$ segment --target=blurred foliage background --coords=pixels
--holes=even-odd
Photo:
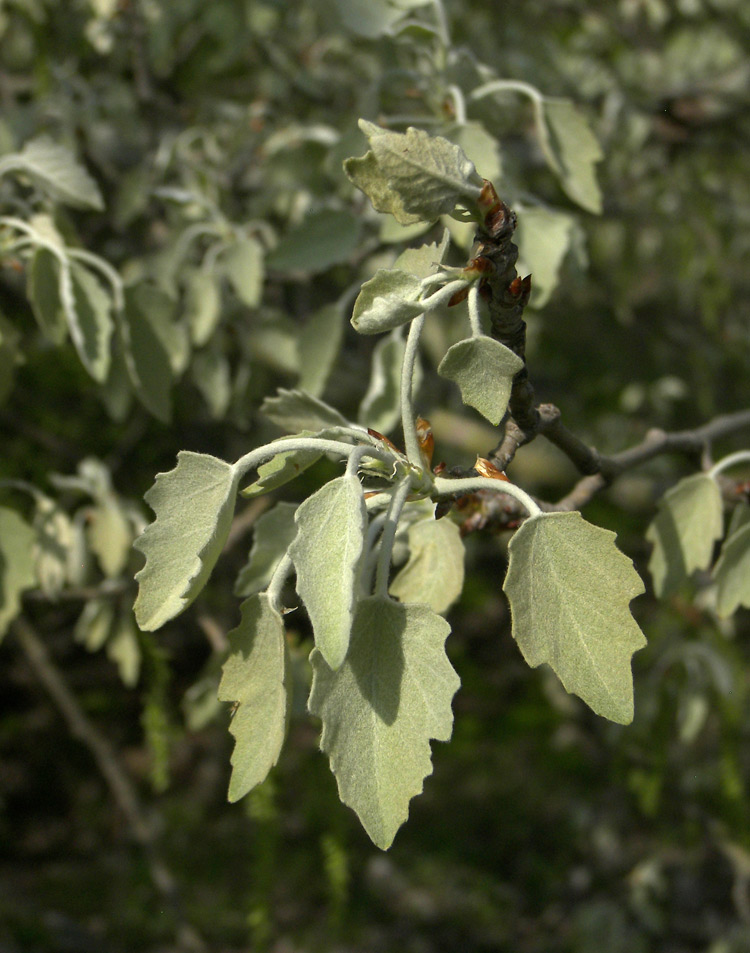
[[[307,388],[356,419],[367,391],[374,340],[357,338],[347,321],[359,285],[415,237],[380,219],[341,173],[342,158],[363,152],[358,116],[420,126],[458,140],[519,214],[521,255],[543,279],[529,310],[529,369],[540,398],[557,403],[569,428],[607,453],[635,444],[650,428],[685,429],[750,404],[750,58],[750,7],[744,0],[447,2],[197,0],[6,0],[0,4],[0,155],[14,155],[40,134],[69,149],[99,185],[103,210],[66,206],[22,175],[0,177],[2,214],[28,220],[46,214],[67,248],[88,250],[113,267],[125,288],[128,315],[111,330],[111,359],[97,379],[60,328],[45,326],[45,260],[5,239],[0,279],[1,500],[33,526],[37,586],[24,595],[22,620],[43,642],[50,663],[133,782],[153,834],[141,845],[91,755],[53,705],[16,625],[0,647],[0,951],[114,951],[200,948],[221,951],[512,951],[516,953],[740,953],[750,950],[748,612],[719,624],[700,580],[662,603],[647,594],[633,605],[650,645],[636,656],[636,720],[627,729],[600,721],[543,671],[527,669],[512,641],[499,581],[504,570],[503,539],[473,537],[465,593],[451,614],[449,653],[461,679],[453,741],[434,747],[435,772],[390,852],[381,855],[340,803],[312,723],[297,711],[281,762],[268,781],[238,805],[228,806],[229,713],[213,701],[226,633],[238,620],[232,581],[247,557],[254,510],[241,516],[210,586],[190,612],[153,636],[135,630],[132,539],[149,517],[141,495],[183,448],[232,459],[279,433],[258,409],[277,386]],[[601,144],[602,215],[589,214],[568,199],[539,149],[529,100],[512,91],[471,101],[470,91],[497,76],[579,104]],[[586,509],[587,518],[613,530],[647,582],[645,530],[661,493],[697,461],[663,457],[625,476]],[[438,459],[466,466],[496,439],[434,373],[435,360],[455,336],[455,318],[447,313],[426,343],[420,410],[434,423]],[[575,480],[566,460],[539,440],[518,453],[515,481],[553,500]],[[154,851],[180,892],[173,904],[154,880]],[[295,501],[321,480],[315,468],[279,495]],[[303,682],[310,634],[300,619],[294,645]],[[100,295],[88,285],[88,308],[104,310],[102,272],[93,268]],[[457,265],[468,238],[455,228]]]

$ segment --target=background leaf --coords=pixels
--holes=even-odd
[[[153,631],[184,610],[196,597],[209,577],[228,535],[234,510],[238,477],[232,466],[212,456],[182,450],[175,469],[158,475],[154,484],[144,497],[155,513],[155,519],[135,542],[135,547],[146,556],[146,564],[137,575],[139,590],[134,609],[137,623],[142,630]]]
[[[314,397],[319,397],[323,392],[340,350],[345,324],[339,308],[333,304],[320,309],[310,317],[300,331],[296,341],[298,352],[300,374],[298,382],[298,388]]]
[[[517,268],[520,275],[532,274],[532,290],[530,302],[532,307],[541,308],[547,303],[557,284],[561,266],[570,246],[575,222],[571,216],[541,208],[527,208],[520,213],[516,237],[519,253]]]
[[[248,596],[265,589],[279,563],[286,553],[295,536],[297,527],[294,520],[297,504],[281,501],[270,510],[259,517],[254,527],[253,541],[248,561],[239,574],[234,587],[235,595]]]
[[[110,344],[114,326],[111,314],[112,310],[112,302],[99,281],[91,272],[75,263],[71,263],[70,270],[73,298],[71,307],[66,307],[65,311],[71,336],[83,364],[94,379],[101,384],[105,381],[109,370],[111,358]]]
[[[316,648],[312,654],[313,683],[309,701],[310,711],[322,720],[321,749],[328,754],[342,801],[355,810],[372,841],[383,850],[390,846],[400,825],[407,819],[409,800],[422,791],[424,778],[432,772],[430,739],[449,741],[452,729],[451,701],[461,682],[446,657],[444,644],[451,627],[425,605],[404,605],[376,596],[361,601],[357,607],[347,659],[337,672],[332,671]]]
[[[301,271],[307,273],[316,273],[327,270],[333,265],[349,260],[359,243],[361,231],[361,220],[347,209],[320,209],[311,212],[294,228],[287,233],[267,258],[268,267],[282,271]]]
[[[718,588],[717,601],[717,612],[722,619],[729,616],[741,605],[750,608],[750,522],[746,522],[725,540],[721,553],[713,572],[713,576]]]
[[[586,522],[579,513],[549,513],[527,520],[514,535],[509,546],[509,565],[504,587],[510,603],[514,636],[528,665],[535,667],[547,661],[568,691],[579,695],[597,714],[626,725],[633,719],[633,689],[630,662],[632,654],[647,643],[629,610],[629,601],[645,590],[629,559],[614,546],[615,534]]]
[[[463,402],[475,408],[494,425],[498,425],[505,413],[510,395],[513,378],[523,367],[523,361],[505,346],[487,336],[478,336],[457,342],[447,351],[438,368],[438,374],[457,383],[460,389]]]
[[[405,347],[404,337],[400,328],[396,328],[376,344],[372,352],[370,381],[358,411],[358,420],[364,426],[369,427],[386,435],[395,428],[400,421],[401,369]],[[414,394],[418,391],[417,374],[421,374],[421,368],[418,362],[415,367]]]
[[[251,308],[257,307],[262,299],[264,276],[264,254],[262,245],[256,239],[249,237],[244,237],[238,239],[224,254],[222,260],[223,269],[238,297],[246,305]]]
[[[338,669],[346,656],[356,597],[357,576],[367,522],[367,518],[362,487],[354,474],[346,474],[329,482],[300,505],[295,514],[297,533],[289,550],[297,575],[297,591],[304,602],[313,627],[316,646],[332,669]]]
[[[436,614],[444,614],[461,593],[464,580],[464,562],[465,550],[458,526],[447,518],[437,520],[431,517],[411,525],[408,532],[409,554],[408,562],[393,579],[389,589],[390,594],[404,603],[426,603]]]
[[[121,325],[126,365],[131,382],[139,401],[158,419],[168,423],[171,418],[171,388],[173,381],[172,366],[167,348],[154,326],[154,313],[148,306],[148,302],[137,286],[125,289],[125,308]]]
[[[290,390],[279,388],[275,397],[266,398],[261,407],[261,412],[280,427],[291,433],[297,433],[303,431],[320,431],[333,425],[347,426],[348,422],[340,412],[318,398],[298,390]]]
[[[52,141],[49,137],[42,135],[27,141],[20,153],[7,156],[0,161],[0,174],[7,171],[20,171],[26,174],[44,191],[54,199],[70,206],[100,211],[104,210],[104,203],[98,185],[83,166],[79,164],[72,153],[66,147]]]
[[[263,780],[277,761],[283,744],[290,701],[288,697],[286,643],[282,617],[263,593],[251,597],[242,603],[240,624],[229,633],[230,653],[224,665],[218,696],[221,701],[239,703],[228,728],[235,739],[235,745],[231,760],[233,768],[228,794],[229,801],[237,801]]]
[[[586,119],[576,105],[569,100],[545,98],[537,110],[537,120],[541,145],[551,168],[556,172],[567,195],[583,208],[595,214],[600,214],[602,210],[601,192],[596,177],[596,165],[603,157],[603,152]]]
[[[5,634],[9,625],[18,614],[21,608],[21,594],[37,584],[36,574],[32,549],[36,536],[32,528],[12,509],[0,507],[0,641]]]
[[[59,289],[60,275],[60,267],[53,253],[47,249],[41,247],[36,249],[28,269],[28,294],[34,316],[45,335],[53,344],[60,345],[67,338],[68,330]]]

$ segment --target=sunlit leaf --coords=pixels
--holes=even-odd
[[[229,248],[222,258],[223,268],[231,284],[240,300],[247,306],[252,308],[257,307],[262,298],[263,286],[265,269],[263,248],[259,241],[250,237],[240,239]]]
[[[21,172],[33,180],[36,185],[57,201],[73,207],[102,211],[105,206],[97,184],[68,148],[54,142],[48,137],[42,135],[26,142],[21,152],[3,157],[0,163],[0,175],[10,171]]]
[[[629,610],[630,601],[645,590],[630,560],[615,547],[615,534],[585,522],[579,513],[546,513],[526,521],[511,539],[509,565],[504,588],[510,602],[513,634],[527,663],[534,668],[544,662],[550,665],[568,691],[579,695],[597,714],[626,725],[633,717],[632,654],[645,645],[645,639]]]
[[[426,243],[414,248],[407,248],[398,256],[392,268],[397,271],[407,272],[421,279],[425,278],[437,272],[444,261],[450,244],[450,235],[448,229],[444,229],[441,240],[437,242]]]
[[[426,603],[435,613],[444,614],[461,593],[464,579],[464,547],[458,526],[449,519],[436,520],[432,518],[414,523],[408,530],[409,560],[393,579],[389,589],[390,594],[404,603]]]
[[[721,553],[713,572],[718,589],[717,600],[717,611],[720,617],[727,618],[740,606],[750,607],[750,522],[745,522],[727,538],[723,545]]]
[[[105,649],[108,658],[117,666],[119,675],[126,688],[133,688],[137,683],[140,675],[142,658],[142,651],[137,629],[132,612],[122,612],[116,620],[113,627]]]
[[[601,193],[596,177],[596,165],[603,157],[603,152],[585,117],[575,104],[568,100],[545,98],[537,108],[536,114],[540,141],[549,165],[558,176],[564,190],[569,197],[583,208],[595,214],[600,214],[602,209]]]
[[[317,649],[312,653],[313,684],[309,702],[310,711],[322,720],[321,749],[328,754],[342,801],[355,810],[372,841],[383,850],[388,848],[408,814],[409,801],[422,791],[424,778],[432,772],[430,740],[448,741],[452,731],[451,701],[460,683],[445,653],[444,644],[451,627],[425,605],[403,605],[375,595],[358,603],[348,656],[339,671],[332,671]]]
[[[282,501],[276,504],[272,509],[260,516],[254,525],[253,540],[248,561],[238,575],[234,589],[236,595],[246,597],[266,588],[275,570],[287,551],[295,536],[297,528],[294,519],[297,504]]]
[[[448,130],[446,134],[449,139],[457,144],[476,168],[482,177],[491,181],[499,188],[502,174],[502,165],[498,140],[488,132],[481,123],[469,121],[456,126]]]
[[[367,194],[376,210],[392,214],[400,224],[407,225],[421,221],[433,221],[442,214],[452,212],[460,203],[474,209],[483,183],[473,165],[456,145],[441,137],[432,137],[424,131],[411,127],[404,133],[391,132],[365,120],[360,120],[359,125],[369,140],[371,149],[364,157],[346,159],[343,169],[355,185]]]
[[[402,0],[346,0],[336,0],[337,14],[344,26],[356,35],[371,39],[392,33],[394,27],[407,13],[409,8],[424,5],[428,0],[412,0],[408,3]]]
[[[133,539],[133,531],[129,520],[114,494],[107,494],[92,508],[89,518],[88,536],[91,549],[96,556],[105,575],[109,577],[116,577],[121,573],[127,564]]]
[[[398,327],[377,343],[372,353],[369,385],[360,405],[358,413],[358,422],[386,435],[395,428],[400,419],[401,372],[405,346],[402,332]],[[415,382],[414,391],[418,390]]]
[[[235,747],[231,758],[233,769],[228,793],[229,801],[236,801],[265,779],[270,769],[276,764],[284,740],[289,702],[286,682],[287,660],[284,627],[280,614],[270,603],[265,593],[251,596],[242,604],[240,625],[229,633],[230,653],[224,665],[218,696],[221,701],[239,703],[230,723],[230,731],[235,738]]]
[[[18,614],[21,608],[21,594],[26,590],[34,587],[37,583],[32,549],[36,536],[32,528],[12,509],[0,507],[0,640],[3,637],[9,625]]]
[[[142,630],[153,631],[181,612],[193,601],[205,584],[226,541],[234,511],[238,476],[231,465],[211,456],[182,450],[175,469],[158,475],[144,499],[155,512],[155,519],[135,542],[135,547],[147,557],[145,565],[136,576],[139,586],[135,607],[136,621]]]
[[[438,368],[440,375],[459,384],[463,402],[475,408],[494,425],[498,425],[505,414],[512,387],[513,377],[523,368],[523,361],[508,348],[492,338],[485,336],[477,336],[457,342],[447,351]]]
[[[330,481],[300,505],[295,514],[297,533],[289,549],[297,575],[296,587],[311,620],[316,645],[332,669],[339,669],[346,655],[356,598],[357,575],[367,521],[363,492],[358,478],[351,473]]]
[[[683,479],[666,493],[660,501],[657,514],[645,536],[654,546],[649,565],[656,594],[661,597],[677,590],[695,570],[708,568],[712,559],[715,541],[721,537],[723,530],[723,519],[721,494],[717,482],[706,474],[700,473]]]
[[[362,225],[360,218],[348,210],[320,209],[309,213],[302,222],[286,234],[267,258],[268,267],[280,271],[303,271],[309,273],[321,272],[336,264],[348,261],[358,246]]]
[[[41,590],[51,599],[57,598],[67,582],[71,547],[74,542],[74,531],[70,516],[51,499],[39,493],[36,498],[36,507],[33,520],[33,526],[36,534],[32,549],[36,575]]]
[[[192,272],[187,282],[185,306],[186,310],[186,320],[189,327],[192,341],[196,346],[203,346],[210,339],[218,324],[221,311],[221,301],[218,283],[213,273],[202,270]]]
[[[392,269],[379,269],[374,276],[363,284],[355,302],[351,323],[358,332],[364,334],[373,334],[392,329],[410,321],[424,311],[424,305],[418,300],[422,290],[420,279],[411,273]]]
[[[86,369],[97,382],[103,383],[107,376],[111,358],[110,343],[114,328],[112,317],[112,301],[98,280],[91,272],[75,263],[71,263],[70,270],[73,298],[72,307],[65,308],[71,338]]]

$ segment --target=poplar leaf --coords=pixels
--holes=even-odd
[[[451,702],[460,682],[445,653],[445,642],[451,627],[425,605],[402,605],[377,595],[359,602],[354,620],[349,653],[340,669],[333,672],[317,649],[312,652],[313,680],[308,709],[322,720],[321,749],[327,754],[336,779],[341,800],[355,811],[371,839],[380,849],[387,850],[408,815],[409,801],[422,791],[424,778],[432,772],[430,740],[448,741],[452,731]]]
[[[106,645],[106,655],[117,666],[119,675],[124,685],[129,688],[133,688],[137,684],[140,674],[142,658],[141,646],[136,625],[131,612],[122,612],[116,621]]]
[[[253,308],[258,306],[262,298],[264,275],[264,254],[262,245],[253,237],[241,238],[230,247],[223,257],[223,268],[234,290],[241,301],[249,307]]]
[[[508,348],[489,336],[479,336],[463,340],[455,344],[447,351],[438,368],[440,375],[458,384],[464,403],[475,408],[494,425],[498,425],[505,414],[512,387],[513,378],[523,367],[523,361]]]
[[[421,279],[425,278],[435,273],[443,262],[446,256],[450,242],[450,233],[446,227],[440,242],[427,243],[415,248],[407,248],[398,256],[393,266],[394,270],[408,272]]]
[[[387,2],[387,0],[336,0],[337,16],[344,25],[354,34],[372,39],[379,36],[392,34],[394,25],[406,15],[408,8],[422,5],[428,0],[419,0],[407,4],[402,0],[398,2]]]
[[[39,247],[35,251],[28,270],[28,294],[33,314],[46,337],[54,344],[59,345],[63,343],[68,333],[59,287],[60,282],[59,265],[53,253],[46,248]]]
[[[113,493],[103,495],[91,512],[88,530],[88,537],[91,550],[96,556],[105,575],[110,578],[118,576],[126,566],[132,545],[133,537],[130,521]]]
[[[290,390],[279,388],[275,397],[266,398],[260,408],[262,413],[269,419],[287,432],[294,433],[301,431],[318,431],[332,426],[349,426],[345,417],[337,410],[318,398],[299,390]]]
[[[249,597],[241,606],[241,622],[229,633],[230,653],[224,665],[218,695],[220,701],[239,703],[228,729],[236,739],[231,761],[233,768],[228,794],[230,802],[237,801],[263,780],[278,759],[285,735],[289,702],[286,684],[287,659],[284,627],[281,615],[270,603],[267,595],[263,593]]]
[[[569,248],[573,234],[574,220],[571,216],[541,208],[528,208],[520,216],[515,238],[519,251],[517,269],[520,274],[529,274],[533,275],[531,298],[531,307],[540,308],[547,303],[558,282],[560,268]]]
[[[71,518],[51,499],[39,493],[36,498],[36,508],[33,520],[33,526],[36,534],[32,550],[35,563],[36,578],[43,593],[52,600],[58,597],[68,579],[70,563],[70,553],[75,543],[75,532]]]
[[[75,641],[82,645],[90,652],[95,652],[102,648],[109,637],[114,619],[115,609],[112,599],[96,598],[86,602],[75,625],[73,634]]]
[[[241,497],[250,498],[263,495],[291,481],[315,463],[323,456],[322,452],[315,450],[298,450],[294,451],[281,451],[270,460],[257,468],[258,478],[250,485],[241,491]],[[304,431],[294,436],[303,436],[312,434]]]
[[[645,589],[630,560],[615,547],[615,534],[585,522],[579,512],[543,514],[526,521],[515,534],[509,545],[509,565],[504,587],[510,603],[514,636],[527,663],[533,668],[547,661],[568,691],[579,695],[594,712],[618,723],[629,724],[633,717],[633,688],[630,662],[632,654],[647,643],[629,610],[629,601]]]
[[[254,526],[253,542],[248,561],[238,575],[234,589],[236,595],[246,597],[266,588],[275,570],[286,553],[295,536],[297,528],[294,519],[297,504],[282,501],[258,518]]]
[[[390,594],[404,603],[426,603],[435,613],[444,614],[461,593],[464,579],[464,560],[465,550],[458,526],[449,519],[436,520],[432,517],[412,524],[408,532],[409,557],[406,564],[393,579],[389,589]]]
[[[344,329],[344,321],[339,308],[334,305],[321,307],[305,324],[295,339],[298,352],[299,375],[298,388],[314,397],[319,397],[324,390],[340,350]]]
[[[27,175],[39,187],[54,199],[68,206],[103,211],[104,203],[98,185],[69,149],[54,142],[46,136],[39,136],[27,142],[21,152],[6,156],[0,162],[0,175],[8,171],[19,171]]]
[[[722,618],[727,618],[741,605],[750,608],[750,522],[744,522],[735,532],[728,536],[723,545],[721,553],[713,572],[713,576],[718,588],[717,601],[717,613]]]
[[[348,261],[358,246],[361,232],[361,220],[350,211],[342,209],[320,209],[311,212],[282,238],[276,248],[267,256],[268,267],[281,271],[299,271],[314,273],[325,271],[333,265]]]
[[[353,183],[367,195],[377,211],[391,213],[401,225],[407,225],[422,221],[433,221],[443,214],[450,214],[460,204],[475,207],[483,183],[473,165],[458,146],[441,137],[433,137],[423,131],[410,126],[405,133],[391,132],[365,120],[359,120],[359,126],[370,142],[370,149],[364,157],[347,159],[344,163],[344,170]]]
[[[496,184],[500,182],[502,174],[502,166],[498,140],[488,132],[480,122],[469,121],[457,125],[448,130],[447,134],[450,139],[457,144],[480,172],[482,177]]]
[[[218,284],[213,274],[202,270],[197,270],[190,275],[187,283],[185,304],[186,318],[193,344],[200,347],[207,343],[216,329],[220,318],[221,308],[221,298]]]
[[[295,515],[297,534],[289,549],[297,575],[296,589],[304,603],[311,621],[316,645],[331,668],[338,669],[346,656],[356,597],[357,576],[367,522],[366,510],[362,488],[355,474],[346,474],[329,482],[299,506]]]
[[[12,509],[0,507],[0,640],[3,637],[9,625],[21,610],[21,594],[37,584],[34,561],[32,550],[36,535],[30,526]]]
[[[566,194],[581,207],[595,214],[600,214],[602,210],[602,196],[596,177],[595,165],[603,158],[603,152],[582,112],[570,100],[545,98],[536,110],[537,125],[541,145],[549,165],[559,178]]]
[[[133,545],[146,556],[146,563],[136,576],[139,590],[134,609],[137,623],[142,630],[153,631],[183,611],[196,597],[205,584],[226,541],[234,511],[238,477],[231,465],[212,456],[181,450],[176,468],[166,473],[158,474],[154,484],[145,495],[145,500],[155,512],[155,518]]]
[[[125,297],[125,307],[121,326],[127,371],[136,394],[143,405],[158,419],[166,423],[171,420],[171,388],[173,380],[172,366],[167,348],[155,325],[156,317],[153,308],[149,307],[148,299],[141,291],[142,285],[126,288]]]
[[[104,290],[98,279],[87,270],[71,262],[70,267],[70,277],[72,293],[72,300],[65,308],[71,337],[84,367],[97,382],[104,383],[109,370],[111,357],[110,344],[114,326],[111,314],[112,308],[111,298]]]
[[[424,305],[418,300],[421,293],[421,280],[413,274],[395,269],[379,269],[374,276],[363,284],[354,306],[351,324],[361,334],[375,334],[392,329],[408,322],[424,312]]]
[[[659,504],[657,514],[645,536],[654,546],[649,565],[656,595],[664,596],[676,591],[694,571],[706,569],[711,563],[715,541],[721,537],[723,530],[723,519],[721,494],[717,482],[705,473],[698,473],[683,479],[665,493]]]
[[[401,371],[405,349],[405,343],[401,331],[397,328],[378,342],[373,350],[371,358],[371,375],[367,391],[363,398],[358,411],[358,419],[360,423],[381,433],[386,434],[393,430],[400,420]],[[415,393],[418,388],[416,380],[413,389]],[[417,363],[415,370],[420,369]]]

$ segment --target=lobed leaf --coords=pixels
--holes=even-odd
[[[630,663],[632,654],[645,645],[645,639],[629,611],[629,601],[645,590],[630,560],[615,547],[615,534],[585,522],[579,513],[546,513],[526,521],[516,533],[509,546],[509,565],[504,587],[510,603],[514,636],[527,663],[533,667],[547,661],[568,691],[579,695],[597,714],[624,725],[633,719],[633,689]]]
[[[377,211],[391,213],[401,225],[407,225],[423,221],[433,221],[443,214],[451,214],[459,203],[475,207],[483,183],[473,165],[458,146],[441,137],[433,137],[424,131],[410,126],[405,133],[391,132],[365,120],[360,120],[358,124],[369,140],[371,149],[363,157],[346,159],[344,170],[353,183],[367,195]]]
[[[349,654],[340,669],[333,672],[317,649],[312,652],[313,680],[308,709],[322,720],[321,749],[328,754],[341,800],[355,811],[372,841],[383,850],[390,846],[400,825],[407,819],[410,799],[422,791],[424,778],[432,772],[430,740],[448,741],[452,731],[451,702],[460,682],[445,653],[445,642],[451,627],[425,605],[403,605],[377,595],[359,602],[353,625]]]
[[[357,578],[367,521],[363,490],[355,474],[347,474],[329,482],[300,505],[295,514],[297,533],[289,549],[297,575],[296,589],[304,603],[312,624],[316,646],[332,669],[338,669],[346,657],[356,597]]]
[[[36,538],[34,530],[12,509],[0,507],[0,640],[5,634],[9,625],[21,610],[21,593],[37,585],[37,580],[32,549]]]
[[[485,336],[477,336],[457,342],[447,351],[438,368],[438,374],[457,383],[460,388],[463,402],[475,408],[494,425],[498,425],[505,414],[512,387],[513,378],[523,367],[523,361],[508,348],[492,338]]]
[[[656,594],[664,596],[676,591],[694,571],[706,569],[711,563],[715,541],[721,537],[723,530],[723,519],[721,494],[717,482],[704,472],[683,479],[668,491],[660,501],[657,514],[645,536],[654,546],[649,564]]]
[[[437,614],[444,614],[460,595],[463,588],[465,548],[457,525],[447,518],[437,520],[432,517],[410,525],[408,533],[409,557],[406,564],[393,579],[388,591],[403,603],[425,603]]]
[[[238,477],[232,466],[212,456],[181,450],[175,470],[159,474],[144,499],[155,512],[155,518],[133,545],[146,556],[146,563],[136,576],[139,590],[134,609],[137,623],[142,630],[153,631],[183,611],[196,597],[205,584],[226,541],[234,511]]]
[[[224,665],[218,695],[220,701],[239,703],[228,729],[235,738],[235,745],[231,760],[233,768],[228,794],[229,801],[237,801],[263,780],[277,761],[284,741],[290,700],[287,684],[288,663],[284,627],[281,615],[271,604],[266,593],[252,595],[241,605],[241,622],[229,633],[230,653]]]

